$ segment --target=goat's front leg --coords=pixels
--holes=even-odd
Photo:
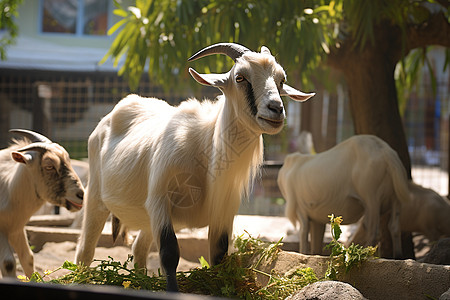
[[[229,246],[229,242],[231,239],[231,235],[233,231],[234,214],[229,214],[228,217],[224,216],[217,216],[216,219],[211,219],[218,221],[222,224],[214,224],[214,222],[209,225],[208,237],[210,249],[210,262],[214,265],[220,264],[224,257],[228,252]]]
[[[138,269],[146,268],[147,264],[147,257],[149,253],[150,247],[153,239],[151,230],[141,230],[135,240],[132,247],[132,251],[134,259],[134,263],[136,264]]]
[[[83,214],[82,230],[78,242],[76,250],[75,261],[78,264],[89,266],[94,258],[95,248],[100,237],[105,223],[110,213],[104,205],[99,196],[93,193],[92,189],[88,189],[86,200],[85,199],[86,204],[83,210],[84,216]]]
[[[210,262],[214,265],[220,264],[224,257],[228,252],[230,236],[230,229],[215,229],[210,226],[208,234],[209,243],[210,247]]]
[[[9,243],[8,238],[7,236],[0,232],[0,269],[3,277],[15,277],[16,275],[16,264],[12,249]]]
[[[25,274],[29,279],[31,276],[34,271],[34,256],[29,246],[28,241],[26,234],[25,229],[14,233],[9,236],[9,240],[12,247],[17,254]]]

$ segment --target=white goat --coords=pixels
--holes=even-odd
[[[436,241],[443,237],[450,237],[450,201],[444,197],[441,196],[431,189],[425,188],[412,182],[408,182],[411,201],[406,203],[402,203],[400,215],[400,226],[402,232],[416,232],[424,234],[430,241]],[[355,234],[353,239],[357,241],[362,239],[366,234],[364,229],[361,225]]]
[[[422,233],[431,241],[435,241],[444,236],[450,237],[450,201],[446,198],[441,196],[431,189],[425,188],[409,181],[409,188],[411,197],[411,201],[402,205],[400,217],[401,229],[402,231],[411,232],[418,232]]]
[[[25,140],[15,141],[13,145],[0,151],[0,268],[3,276],[16,276],[16,265],[12,250],[16,252],[26,275],[30,277],[34,270],[33,254],[30,249],[24,227],[31,216],[47,201],[55,205],[63,206],[72,211],[80,210],[83,201],[84,191],[82,184],[71,166],[69,156],[65,149],[59,145],[51,142],[48,138],[32,131],[15,129],[10,131],[25,136]]]
[[[179,250],[174,230],[184,227],[195,228],[209,225],[210,261],[216,265],[227,252],[234,218],[239,206],[241,198],[248,190],[248,186],[263,159],[262,133],[276,134],[283,128],[285,116],[281,95],[286,95],[295,100],[304,101],[314,95],[302,93],[284,84],[286,74],[267,48],[263,46],[260,53],[253,52],[240,45],[223,43],[207,47],[191,57],[189,61],[213,54],[225,54],[234,60],[235,64],[230,71],[224,74],[200,74],[192,69],[188,69],[193,78],[201,84],[218,88],[224,93],[214,102],[191,99],[173,107],[161,100],[130,95],[118,103],[111,113],[102,119],[89,138],[88,151],[90,170],[82,232],[77,248],[76,263],[89,265],[92,261],[96,244],[106,219],[111,211],[128,228],[141,230],[132,247],[135,261],[139,267],[145,267],[150,245],[154,238],[160,253],[161,265],[167,277],[167,290],[174,291],[178,289],[175,276],[179,258]]]
[[[313,254],[321,254],[325,224],[329,221],[327,216],[332,213],[343,216],[345,224],[355,223],[363,216],[362,223],[367,232],[365,244],[375,245],[378,240],[380,215],[388,210],[392,211],[389,226],[393,241],[394,257],[401,257],[401,246],[399,216],[401,204],[409,200],[409,194],[406,173],[396,152],[383,141],[375,136],[365,135],[359,135],[350,138],[327,151],[314,155],[295,153],[287,156],[278,176],[278,184],[287,203],[286,208],[286,215],[295,226],[298,220],[300,224],[300,252],[309,253],[308,233],[311,234],[311,249]]]

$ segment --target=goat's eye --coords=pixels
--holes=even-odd
[[[285,79],[283,78],[280,83],[281,88],[285,82]]]
[[[55,170],[54,166],[45,166],[44,168],[46,169],[44,170],[51,171]]]
[[[235,78],[236,82],[239,83],[244,81],[245,79],[245,77],[241,75],[237,75]]]

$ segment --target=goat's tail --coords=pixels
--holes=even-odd
[[[294,228],[297,228],[298,219],[297,216],[297,205],[296,201],[291,199],[290,201],[286,199],[285,215],[290,221],[294,226]]]
[[[400,203],[406,203],[410,201],[410,196],[406,171],[401,161],[396,152],[393,150],[391,150],[395,152],[395,155],[390,155],[386,157],[393,158],[386,161],[392,181],[395,194]]]
[[[296,199],[289,199],[285,193],[282,193],[284,197],[286,202],[285,211],[285,215],[290,221],[294,226],[294,228],[297,228],[298,219],[297,215],[297,211],[298,207]]]
[[[297,212],[297,203],[295,198],[291,199],[293,197],[288,197],[288,192],[287,194],[286,188],[290,187],[286,187],[287,183],[286,176],[286,172],[285,168],[287,168],[286,164],[286,160],[290,158],[288,156],[285,161],[285,163],[279,171],[277,182],[280,191],[286,202],[285,209],[285,215],[291,222],[294,226],[296,229],[298,221]]]

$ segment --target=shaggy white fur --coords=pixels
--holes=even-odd
[[[88,145],[90,172],[82,234],[77,248],[76,261],[87,265],[91,264],[95,247],[107,216],[111,212],[127,227],[141,230],[133,246],[134,259],[138,266],[144,267],[151,242],[155,241],[160,252],[162,266],[168,277],[168,290],[176,290],[175,271],[179,256],[178,247],[174,230],[184,227],[201,227],[209,225],[210,263],[218,263],[228,249],[228,241],[232,232],[233,220],[242,198],[245,194],[263,159],[262,133],[276,134],[284,125],[285,114],[280,94],[286,94],[297,100],[303,101],[314,95],[303,93],[283,84],[285,80],[285,72],[264,46],[261,53],[248,51],[236,59],[236,63],[227,74],[200,74],[190,68],[190,73],[199,83],[219,88],[224,93],[215,101],[190,99],[174,107],[161,100],[130,95],[118,103],[111,113],[102,119],[90,137]]]

